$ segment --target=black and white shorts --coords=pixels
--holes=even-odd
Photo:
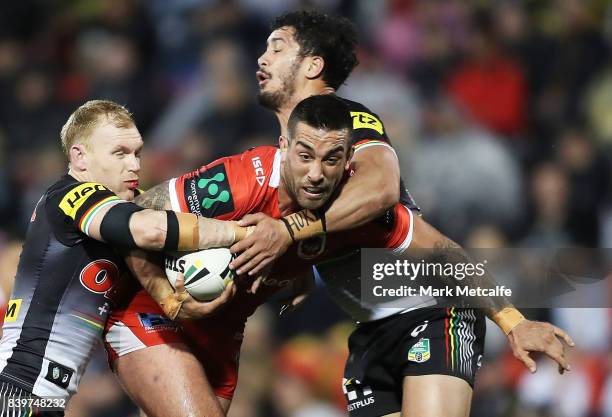
[[[481,364],[481,359],[484,351],[485,317],[481,310],[446,308],[428,308],[395,315],[375,321],[360,324],[349,338],[349,357],[346,365],[342,388],[348,403],[348,409],[350,417],[367,417],[382,416],[401,411],[403,382],[405,376],[441,374],[454,376],[465,380],[473,387],[475,376]]]

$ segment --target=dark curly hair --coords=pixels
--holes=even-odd
[[[358,63],[356,55],[357,35],[353,23],[345,17],[331,16],[314,11],[295,11],[277,17],[270,28],[274,30],[284,27],[292,27],[295,31],[295,38],[300,47],[300,56],[321,56],[325,63],[322,74],[323,79],[331,88],[338,89],[344,82]]]

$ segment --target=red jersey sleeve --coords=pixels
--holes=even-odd
[[[280,152],[277,148],[268,146],[254,147],[241,154],[219,159],[192,172],[169,181],[170,198],[173,210],[183,212],[190,212],[200,216],[225,220],[241,219],[245,214],[262,211],[272,215],[273,207],[277,207],[277,190],[280,177]]]

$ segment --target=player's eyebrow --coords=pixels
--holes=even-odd
[[[268,45],[278,41],[282,41],[282,42],[286,43],[286,40],[283,38],[279,37],[275,37],[268,40]]]
[[[346,152],[344,146],[340,145],[338,145],[338,146],[327,152],[325,156],[326,157],[332,156],[333,154],[341,152],[342,153]]]
[[[311,150],[309,151],[314,152],[314,148],[302,141],[298,140],[296,140],[296,146],[299,145],[300,145],[308,150]]]

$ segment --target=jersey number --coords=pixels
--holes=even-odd
[[[88,264],[81,272],[80,277],[80,281],[85,288],[92,292],[100,294],[106,293],[116,281],[119,274],[117,266],[113,262],[106,260],[97,260]]]

